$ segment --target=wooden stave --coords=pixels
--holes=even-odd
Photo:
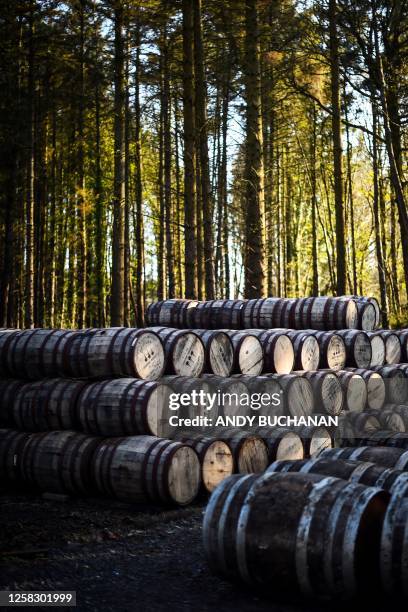
[[[148,407],[153,395],[161,392],[169,394],[171,390],[167,385],[153,381],[148,381],[126,378],[110,379],[87,384],[84,388],[78,398],[78,417],[83,431],[90,434],[103,436],[152,435],[168,433],[167,429],[152,429],[152,418],[155,425],[154,414],[150,417],[149,408],[154,412],[154,408]],[[168,423],[168,411],[166,407],[162,405],[160,420],[168,424],[165,426],[171,429]],[[100,422],[103,416],[105,422]]]
[[[22,479],[27,483],[42,491],[54,493],[66,493],[74,495],[87,494],[93,490],[90,464],[93,455],[99,442],[98,438],[89,436],[73,431],[52,431],[50,432],[32,434],[24,447],[21,457],[21,467]],[[42,462],[42,467],[38,464]]]
[[[187,505],[196,499],[200,486],[200,464],[197,455],[193,449],[179,442],[148,436],[133,436],[107,439],[101,441],[98,446],[93,457],[92,466],[93,476],[98,490],[103,493],[129,503],[137,503],[149,501],[169,505]],[[170,489],[170,474],[175,456],[181,449],[189,449],[195,483],[191,483],[191,493],[187,499],[176,499]]]

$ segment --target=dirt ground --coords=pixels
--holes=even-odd
[[[275,612],[310,612],[325,609],[315,604],[302,605],[278,603],[257,597],[212,575],[206,566],[201,539],[201,527],[204,504],[183,509],[163,511],[156,508],[132,506],[105,499],[69,499],[65,501],[49,501],[37,496],[2,493],[0,497],[0,589],[15,590],[77,590],[77,610],[96,611],[207,611],[249,612],[269,610]]]

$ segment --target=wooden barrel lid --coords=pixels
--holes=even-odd
[[[168,472],[168,490],[172,499],[179,505],[189,505],[196,497],[200,487],[201,479],[200,481],[201,471],[200,464],[197,455],[193,449],[187,446],[183,445],[174,452],[171,458],[171,463]]]

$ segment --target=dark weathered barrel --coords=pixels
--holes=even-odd
[[[314,410],[314,396],[312,384],[307,378],[293,374],[282,375],[278,374],[271,374],[270,376],[279,382],[283,390],[283,399],[285,407],[287,413],[293,416],[307,416],[312,414]]]
[[[368,395],[366,382],[362,376],[354,372],[343,370],[336,371],[336,373],[342,386],[344,394],[344,405],[345,409],[354,412],[362,412],[365,408],[367,404],[367,399]]]
[[[18,481],[22,479],[21,468],[21,458],[22,452],[26,443],[29,439],[31,434],[24,432],[20,432],[10,429],[0,429],[0,482],[5,483]]]
[[[204,436],[199,433],[194,433],[190,431],[186,432],[180,430],[174,432],[172,438],[194,449],[200,461],[202,487],[208,492],[212,492],[221,481],[232,474],[234,470],[234,462],[231,451],[227,443],[212,436]]]
[[[8,348],[10,343],[14,337],[21,333],[20,330],[8,329],[2,329],[0,332],[0,378],[6,378],[12,376],[9,370],[7,359],[9,354]]]
[[[13,402],[19,390],[25,383],[25,381],[13,379],[0,380],[0,426],[13,427]]]
[[[306,426],[302,427],[298,427],[293,429],[301,438],[304,450],[304,456],[308,458],[316,456],[324,449],[333,447],[333,437],[330,431],[326,427],[320,426]]]
[[[364,447],[353,448],[331,449],[323,451],[322,456],[334,459],[348,459],[360,461],[368,461],[385,467],[403,471],[408,471],[408,451],[401,449],[382,446],[366,446]]]
[[[91,464],[91,459],[100,439],[71,431],[53,431],[51,432],[33,434],[25,444],[21,457],[21,470],[23,479],[31,485],[43,491],[55,493],[88,494],[92,491]]]
[[[187,299],[169,299],[167,300],[163,300],[149,304],[145,313],[146,324],[149,326],[165,326],[181,328],[190,328],[192,323],[191,316],[194,308],[198,305],[198,301]]]
[[[10,376],[35,380],[47,377],[54,377],[64,375],[64,364],[68,345],[77,332],[70,330],[55,329],[55,330],[37,328],[35,329],[23,330],[9,336],[8,341],[3,344],[2,356],[6,371]]]
[[[386,404],[380,412],[379,410],[378,418],[380,422],[383,429],[388,430],[392,432],[406,432],[406,426],[403,414],[404,412],[398,411],[398,407],[391,404]],[[376,411],[372,411],[373,414],[378,412]]]
[[[154,381],[147,381],[129,378],[118,378],[87,384],[78,398],[78,415],[83,431],[101,436],[138,435],[146,434],[166,437],[173,429],[169,422],[169,397],[172,389],[167,385]]]
[[[172,404],[172,398],[170,395],[170,402],[169,406],[171,414],[176,414],[181,417],[188,418],[192,418],[198,416],[210,416],[213,418],[217,417],[219,413],[219,407],[217,401],[210,403],[209,395],[213,393],[213,388],[209,381],[203,378],[195,378],[173,375],[166,375],[161,378],[159,382],[168,385],[176,396],[174,398],[176,405]],[[179,401],[182,395],[184,395],[183,402]],[[194,431],[195,427],[190,428]]]
[[[399,415],[401,418],[403,422],[404,426],[405,429],[400,431],[407,431],[408,433],[408,406],[406,405],[390,404],[386,404],[383,409],[384,411],[388,411]]]
[[[200,376],[203,372],[205,361],[205,353],[204,346],[199,336],[194,331],[160,327],[148,328],[158,334],[163,344],[166,357],[166,364],[165,373],[186,376]]]
[[[387,492],[335,478],[312,474],[286,473],[267,473],[253,481],[246,479],[226,479],[214,492],[206,509],[203,528],[204,546],[208,562],[213,570],[229,578],[240,579],[258,589],[262,587],[276,597],[280,595],[342,598],[353,597],[379,581],[379,568],[378,551],[382,525],[389,497]]]
[[[348,367],[367,368],[370,366],[372,354],[371,342],[366,332],[355,330],[339,330],[337,333],[342,336],[346,346],[346,354],[347,352],[346,364]]]
[[[93,457],[92,466],[93,476],[98,490],[102,493],[119,499],[128,503],[153,502],[168,504],[186,505],[195,500],[200,487],[200,463],[196,453],[191,447],[181,443],[150,436],[135,436],[120,438],[112,438],[101,441]]]
[[[377,415],[377,411],[373,411],[369,413],[367,412],[360,413],[352,412],[349,413],[349,419],[353,426],[355,435],[357,438],[362,437],[369,435],[374,432],[381,429],[381,424],[379,419]]]
[[[381,313],[379,304],[376,298],[372,297],[355,296],[351,295],[346,295],[339,298],[348,300],[351,299],[355,301],[357,307],[358,319],[358,328],[367,331],[371,331],[379,326]]]
[[[405,371],[398,366],[394,365],[388,365],[381,367],[376,367],[375,370],[381,375],[385,382],[386,398],[387,403],[403,404],[408,397],[408,371]]]
[[[26,383],[18,389],[13,400],[11,412],[14,426],[19,429],[32,432],[37,432],[51,430],[70,430],[78,429],[79,425],[77,414],[77,404],[79,396],[86,384],[82,381],[57,378]]]
[[[160,339],[154,332],[143,329],[113,327],[104,329],[92,329],[76,332],[69,342],[66,350],[64,362],[64,371],[66,375],[77,378],[99,378],[113,376],[131,376],[143,379],[152,380],[158,379],[164,373],[165,359],[163,347]]]
[[[395,609],[397,609],[402,600],[408,597],[407,565],[408,553],[408,481],[400,480],[395,483],[392,489],[392,495],[384,519],[380,547],[381,580],[383,588],[395,605]]]
[[[292,341],[285,332],[278,330],[265,330],[249,329],[246,333],[256,336],[262,345],[263,355],[263,371],[269,373],[275,373],[284,374],[289,373],[293,370],[295,358],[294,348]]]
[[[281,327],[280,320],[280,309],[277,318],[275,315],[275,310],[277,313],[279,307],[282,302],[282,298],[264,298],[262,299],[251,299],[245,302],[242,307],[242,319],[243,327],[247,329],[270,329],[278,327]]]
[[[390,468],[383,467],[370,462],[357,461],[348,459],[333,458],[322,456],[319,456],[301,461],[286,460],[273,462],[267,469],[266,472],[290,472],[311,473],[331,476],[354,482],[368,486],[378,487],[387,491],[392,491],[393,487],[398,485],[403,481],[408,483],[408,473]]]
[[[232,300],[226,299],[224,300],[210,300],[199,303],[192,313],[192,328],[205,329],[242,329],[242,308],[244,304],[244,300]]]
[[[304,300],[302,305],[301,314],[301,328],[296,320],[296,328],[323,330],[346,329],[356,329],[358,325],[358,316],[356,303],[352,300],[343,300],[338,298],[326,297],[311,297]]]
[[[222,376],[230,376],[232,372],[234,363],[234,349],[231,341],[227,333],[219,330],[212,330],[196,329],[195,332],[202,340],[205,350],[205,359],[204,372]]]
[[[307,330],[307,333],[314,335],[318,343],[320,352],[319,369],[327,369],[336,370],[343,369],[346,363],[346,350],[345,343],[342,337],[336,333],[332,332],[328,332],[311,330]]]
[[[334,435],[338,446],[342,447],[345,446],[355,446],[356,442],[355,433],[354,428],[349,418],[351,413],[346,411],[342,411],[342,412],[338,417],[338,424],[337,428],[334,428]]]
[[[355,368],[348,368],[347,370],[359,375],[364,379],[367,387],[367,404],[368,408],[380,410],[384,405],[386,398],[386,386],[382,375],[378,372],[374,372],[370,370]]]
[[[376,432],[375,432],[370,436],[366,438],[361,440],[361,446],[386,446],[391,448],[395,448],[404,450],[408,450],[408,433],[399,433],[391,432],[387,430],[381,430]]]
[[[235,331],[225,330],[232,342],[234,349],[234,359],[233,372],[256,376],[262,373],[264,366],[263,346],[261,342],[258,338],[256,334],[251,333],[246,330],[240,331]]]
[[[304,446],[299,434],[285,427],[259,427],[254,430],[264,440],[268,447],[269,463],[278,459],[303,459],[304,455]]]
[[[267,376],[249,376],[240,374],[236,374],[231,378],[237,379],[245,384],[251,396],[251,406],[254,412],[257,416],[262,415],[268,416],[269,415],[279,416],[284,414],[285,406],[282,388],[277,379]]]
[[[298,370],[311,371],[317,370],[319,368],[320,358],[320,347],[317,338],[309,332],[302,330],[298,331],[294,330],[288,330],[287,334],[292,341],[295,355],[295,360],[294,369]]]
[[[240,377],[236,378],[234,377],[228,378],[220,377],[213,375],[204,375],[203,378],[211,387],[212,393],[215,393],[215,402],[213,407],[211,408],[210,415],[219,413],[225,417],[234,417],[238,415],[248,415],[250,410],[248,404],[242,399],[248,397],[248,388],[245,383]]]
[[[401,347],[401,362],[406,363],[408,363],[408,329],[403,329],[399,330],[394,330],[399,339]]]
[[[344,402],[344,394],[342,386],[338,378],[334,372],[322,371],[308,372],[298,371],[296,374],[305,378],[312,384],[313,393],[314,411],[319,414],[324,413],[336,416],[341,412]]]

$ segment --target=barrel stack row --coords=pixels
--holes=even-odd
[[[269,298],[245,300],[213,300],[203,301],[172,299],[156,302],[148,306],[145,316],[148,325],[160,325],[168,327],[207,329],[245,329],[252,328],[263,329],[282,328],[326,330],[343,329],[359,329],[372,332],[380,323],[380,309],[376,299],[352,296],[338,297],[276,298]]]
[[[233,581],[239,580],[273,597],[314,597],[326,600],[361,598],[365,603],[385,595],[388,600],[399,602],[408,596],[407,572],[408,560],[408,450],[374,445],[358,448],[325,450],[312,460],[275,461],[262,475],[235,475],[224,480],[212,495],[206,509],[203,527],[204,546],[208,563],[214,572]],[[404,441],[408,449],[408,435]]]

